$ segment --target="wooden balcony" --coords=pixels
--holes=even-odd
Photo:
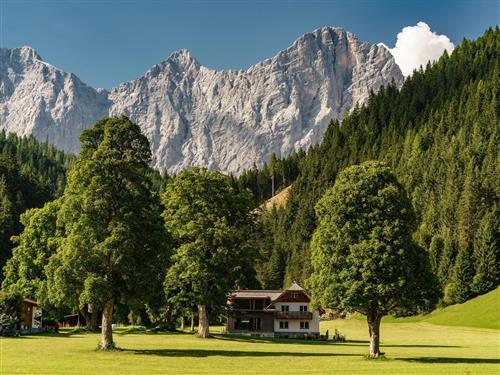
[[[312,320],[313,316],[313,313],[308,311],[302,312],[304,311],[277,311],[279,312],[275,312],[275,318],[278,319],[289,319]]]

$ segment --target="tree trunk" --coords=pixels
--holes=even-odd
[[[185,320],[184,316],[181,316],[180,326],[180,330],[183,331],[184,331],[185,325]]]
[[[380,324],[382,316],[379,311],[377,302],[372,302],[368,310],[367,317],[370,338],[370,342],[369,357],[375,359],[380,357]]]
[[[205,305],[198,305],[199,321],[198,336],[201,338],[208,338],[209,336],[209,325],[207,313]]]
[[[194,328],[195,322],[194,315],[195,317],[194,310],[191,314],[191,326],[190,328],[191,332],[194,332]]]
[[[112,330],[112,320],[113,314],[114,302],[111,298],[111,300],[107,301],[104,307],[102,318],[101,339],[99,346],[101,350],[105,350],[114,349],[115,345],[113,341]]]
[[[98,312],[92,305],[88,305],[88,309],[89,315],[88,313],[87,328],[88,330],[94,332],[98,330]]]
[[[275,193],[275,176],[273,171],[272,176],[272,197],[274,197]]]
[[[82,323],[80,317],[83,317],[85,320],[85,325],[88,329],[88,326],[90,319],[88,314],[85,309],[86,308],[82,309],[79,308],[77,309],[78,313],[78,319],[77,326],[80,327],[81,327]]]
[[[168,305],[166,310],[164,326],[166,330],[170,331],[174,331],[175,329],[175,323],[172,318],[173,310],[171,306],[169,305]]]

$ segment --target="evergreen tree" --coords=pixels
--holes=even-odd
[[[472,260],[470,248],[466,246],[460,248],[452,272],[449,282],[445,289],[444,302],[448,304],[461,303],[465,302],[472,294],[471,291],[471,285],[474,275],[474,266]]]
[[[479,227],[474,245],[474,260],[476,269],[476,273],[473,279],[471,288],[473,293],[478,294],[484,293],[493,289],[499,284],[500,272],[500,249],[498,240],[499,236],[498,212],[493,209],[488,212],[481,221]]]

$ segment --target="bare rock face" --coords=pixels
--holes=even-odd
[[[96,90],[86,85],[73,74],[64,72],[42,61],[40,57],[32,47],[22,47],[14,49],[0,49],[0,128],[8,132],[12,132],[22,136],[33,134],[37,139],[51,143],[64,150],[76,152],[79,146],[78,137],[83,130],[91,126],[96,120],[107,116],[110,103],[107,97],[107,92],[100,90]]]
[[[274,57],[254,65],[246,71],[215,71],[202,66],[185,50],[174,53],[161,63],[154,66],[138,79],[120,85],[108,91],[94,89],[81,82],[76,76],[61,71],[43,62],[32,48],[0,49],[0,127],[20,135],[33,134],[41,140],[50,142],[63,149],[78,152],[78,135],[98,119],[107,116],[126,114],[139,125],[151,143],[154,167],[174,173],[193,165],[201,166],[237,174],[255,164],[262,165],[274,151],[279,156],[286,156],[296,149],[303,149],[320,141],[331,118],[341,118],[342,114],[357,104],[363,105],[367,100],[370,90],[376,91],[393,80],[399,86],[404,79],[390,52],[384,47],[360,42],[354,35],[341,29],[326,27],[304,35]]]

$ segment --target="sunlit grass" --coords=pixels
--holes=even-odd
[[[368,360],[365,356],[368,349],[368,335],[366,322],[354,319],[321,322],[321,330],[333,333],[335,327],[346,335],[349,341],[345,343],[281,340],[268,340],[215,334],[214,338],[205,340],[186,333],[126,333],[122,331],[115,332],[115,339],[120,350],[102,353],[96,350],[99,335],[95,334],[71,334],[65,330],[58,335],[42,335],[17,338],[4,338],[0,340],[0,374],[26,373],[41,374],[210,374],[267,374],[386,373],[403,374],[444,373],[449,374],[472,373],[498,373],[500,369],[499,336],[500,331],[495,330],[439,326],[426,323],[384,323],[381,330],[383,351],[386,359],[381,361]],[[214,327],[213,332],[220,330]]]

